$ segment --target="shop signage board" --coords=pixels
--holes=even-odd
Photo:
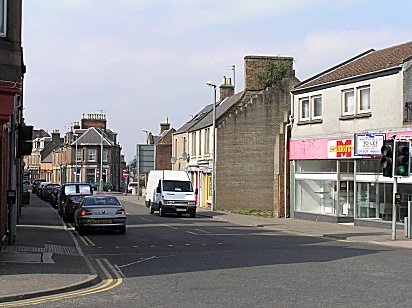
[[[354,154],[353,156],[354,143],[353,139],[344,139],[340,140],[329,140],[328,143],[328,159],[342,159],[353,158]]]
[[[381,148],[385,139],[385,134],[355,134],[355,151],[354,155],[357,156],[380,156],[381,154]]]

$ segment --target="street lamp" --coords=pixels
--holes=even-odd
[[[103,191],[103,130],[101,130],[101,147],[100,168],[100,176],[99,187],[99,191]]]
[[[212,191],[212,210],[216,210],[216,197],[215,186],[216,188],[215,181],[216,159],[216,133],[215,129],[216,125],[216,85],[214,82],[208,81],[206,84],[209,86],[214,88],[214,93],[213,110],[213,114],[212,135],[212,140],[213,144],[212,149],[212,177],[211,181]]]
[[[142,129],[142,131],[146,133],[146,144],[148,144],[148,135],[149,131],[145,129]]]
[[[78,157],[78,148],[77,146],[78,134],[73,134],[74,137],[76,137],[75,144],[75,182],[79,181],[78,180],[78,175],[77,177],[78,171],[77,165]]]

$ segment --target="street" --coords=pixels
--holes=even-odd
[[[114,279],[110,287],[76,294],[67,298],[50,296],[40,302],[43,307],[192,307],[362,307],[411,307],[412,299],[407,296],[411,279],[410,251],[406,249],[393,249],[364,244],[347,243],[313,237],[295,236],[253,227],[247,227],[219,221],[200,215],[195,218],[171,216],[160,217],[156,214],[150,215],[147,207],[123,201],[128,213],[128,227],[125,235],[107,231],[97,231],[80,237],[76,232],[75,237],[84,253],[102,277],[108,276]],[[73,232],[68,223],[69,232]]]

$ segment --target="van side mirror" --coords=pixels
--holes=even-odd
[[[160,187],[157,187],[156,189],[156,193],[161,193],[161,191]]]
[[[195,195],[198,195],[198,188],[196,188],[195,191]]]

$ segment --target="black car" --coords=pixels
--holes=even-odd
[[[79,206],[80,202],[84,196],[93,195],[93,191],[91,185],[87,183],[67,183],[62,185],[58,195],[57,202],[58,212],[65,222],[72,221],[74,216],[74,213]]]
[[[55,186],[57,187],[54,187],[51,193],[50,202],[50,203],[52,207],[57,209],[57,201],[59,192],[61,187],[59,186]]]
[[[37,191],[38,187],[41,182],[45,182],[47,180],[43,179],[35,179],[32,184],[32,193],[37,193]]]

